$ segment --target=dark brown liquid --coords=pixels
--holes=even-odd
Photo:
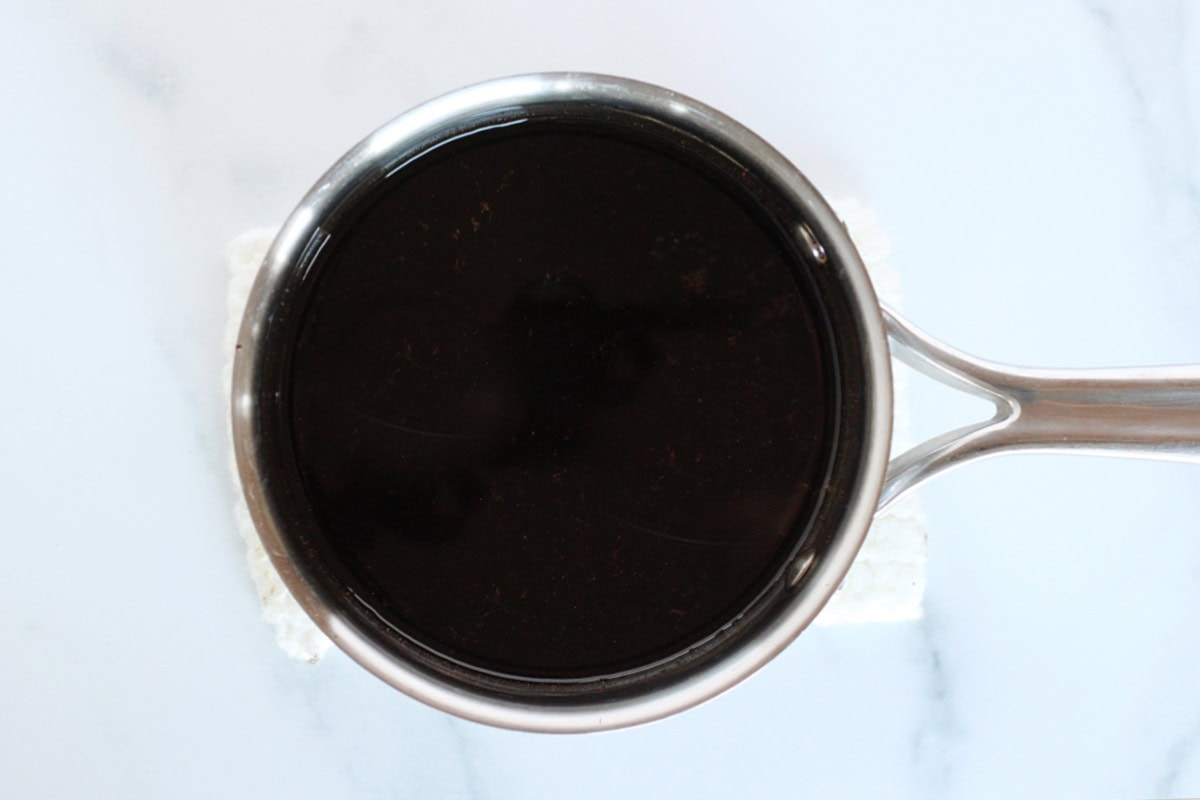
[[[556,679],[597,676],[646,665],[693,645],[728,622],[754,598],[795,547],[830,459],[835,391],[818,313],[796,273],[796,257],[785,237],[734,183],[692,156],[668,155],[663,147],[565,123],[533,122],[474,135],[425,156],[390,180],[315,259],[315,281],[292,354],[290,389],[292,444],[310,510],[357,599],[390,627],[435,652],[480,669],[523,677]]]

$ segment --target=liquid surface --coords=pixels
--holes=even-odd
[[[793,547],[830,453],[831,379],[815,316],[792,271],[793,256],[750,206],[696,165],[600,131],[530,123],[504,132],[480,133],[394,178],[354,223],[325,248],[293,353],[290,400],[293,446],[311,512],[353,579],[350,590],[391,626],[431,650],[481,669],[532,678],[585,678],[637,667],[680,651],[718,629],[750,601]]]

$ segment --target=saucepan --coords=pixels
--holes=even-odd
[[[346,654],[392,686],[429,705],[477,722],[529,731],[584,732],[631,726],[674,714],[715,696],[755,672],[796,638],[837,590],[877,513],[929,478],[977,459],[1014,451],[1062,451],[1200,461],[1200,367],[1060,371],[1010,367],[974,358],[933,339],[878,302],[856,248],[827,202],[792,163],[751,131],[701,102],[643,82],[592,74],[556,73],[505,78],[462,89],[415,108],[366,137],[316,182],[282,227],[258,274],[239,330],[231,404],[237,466],[254,523],[284,582],[314,621]],[[991,401],[995,415],[891,456],[892,355],[938,381]],[[613,223],[599,239],[586,228],[512,289],[503,280],[554,249],[531,233],[561,209]],[[769,543],[742,587],[726,571],[758,528]],[[643,426],[629,397],[649,387],[672,409]],[[658,436],[659,429],[708,445],[631,449],[623,439]],[[710,191],[730,223],[715,217],[676,237]],[[677,342],[696,342],[725,359],[720,370],[675,352]],[[777,346],[771,332],[800,330],[815,343],[810,351]],[[814,397],[804,436],[795,433],[805,417],[779,394],[796,391]],[[657,271],[684,252],[705,270],[663,276]],[[512,182],[525,207],[502,210],[489,198]],[[656,491],[669,493],[658,521],[635,518]],[[671,628],[707,598],[716,599],[702,625]],[[663,638],[652,648],[621,650],[626,630]],[[591,667],[570,652],[606,653],[622,657]],[[739,261],[742,234],[769,254]],[[637,304],[621,293],[644,281],[652,301]],[[468,194],[473,208],[455,223],[450,208]],[[426,397],[425,416],[399,406]],[[681,485],[678,475],[703,476],[704,487]],[[676,179],[696,192],[662,193]],[[455,430],[432,424],[433,417],[459,420]],[[628,486],[600,482],[625,470]],[[426,335],[438,319],[444,341]],[[644,263],[630,255],[644,238]],[[525,660],[504,659],[510,644]],[[601,250],[610,261],[588,267]],[[523,375],[534,389],[513,389]]]

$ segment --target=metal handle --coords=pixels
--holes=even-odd
[[[1087,453],[1200,463],[1200,365],[1096,370],[1045,370],[1014,367],[980,360],[947,346],[915,328],[885,305],[883,314],[896,358],[939,382],[992,401],[997,411],[992,418],[931,439],[890,460],[879,504],[880,511],[932,476],[974,460],[1012,451]]]

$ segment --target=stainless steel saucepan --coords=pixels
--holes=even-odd
[[[858,252],[827,202],[788,160],[749,130],[714,109],[663,88],[629,80],[589,74],[563,73],[505,78],[460,90],[415,108],[371,134],[336,163],[305,196],[280,231],[255,283],[242,323],[234,367],[232,411],[237,463],[252,516],[275,566],[304,609],[343,651],[388,683],[423,702],[469,719],[509,728],[554,732],[584,732],[635,725],[682,711],[734,686],[780,652],[809,624],[839,586],[878,511],[934,475],[976,459],[1016,451],[1064,451],[1200,462],[1200,366],[1068,371],[1015,368],[978,360],[936,341],[878,303]],[[295,299],[323,238],[369,191],[434,148],[485,127],[550,113],[592,115],[618,114],[707,143],[773,185],[802,220],[791,232],[804,262],[829,301],[839,357],[855,386],[847,397],[834,467],[806,545],[797,549],[754,614],[733,617],[717,639],[620,679],[583,682],[558,692],[532,681],[498,679],[447,663],[443,668],[413,659],[329,581],[280,500],[276,398],[277,337],[295,308]],[[890,358],[892,354],[934,379],[993,402],[993,418],[943,434],[889,460],[893,397]]]

